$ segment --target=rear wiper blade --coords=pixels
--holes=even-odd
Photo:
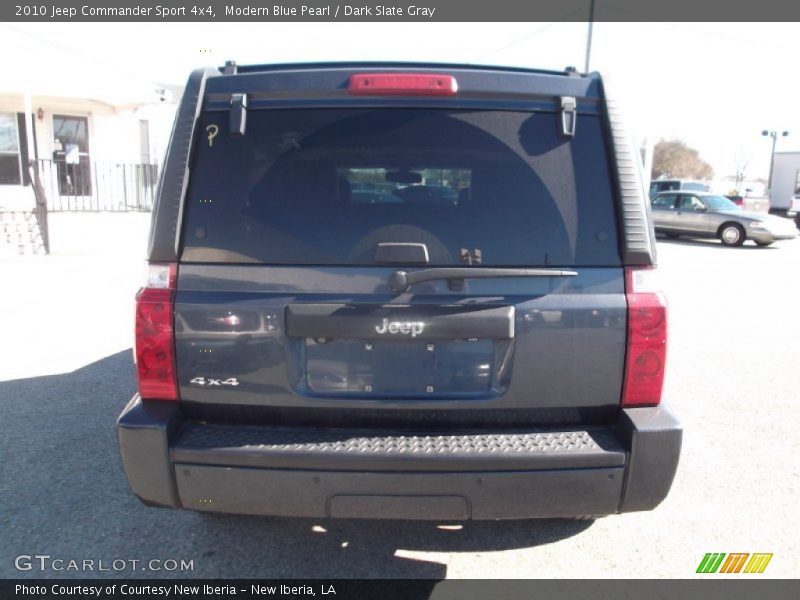
[[[410,272],[400,270],[393,272],[388,281],[388,285],[392,291],[398,294],[406,292],[412,284],[441,279],[454,280],[515,277],[571,277],[579,275],[576,271],[552,269],[518,268],[507,268],[445,267],[439,268],[422,269]]]

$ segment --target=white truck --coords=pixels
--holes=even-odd
[[[784,216],[794,216],[797,222],[800,214],[800,151],[792,152],[775,152],[771,189],[770,212]]]

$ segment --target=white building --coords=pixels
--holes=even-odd
[[[710,184],[710,190],[716,193],[724,195],[736,193],[746,198],[766,198],[767,194],[766,185],[765,181],[754,179],[738,179],[734,176],[729,175],[719,178],[715,178]]]
[[[80,207],[97,209],[112,208],[121,201],[129,204],[137,202],[137,186],[151,187],[149,179],[157,173],[157,168],[164,154],[181,88],[151,81],[144,63],[136,73],[126,72],[107,62],[105,56],[83,54],[59,44],[59,39],[38,36],[10,27],[3,31],[5,48],[15,48],[15,56],[6,56],[3,75],[0,79],[0,210],[30,210],[34,204],[27,166],[29,159],[36,162],[51,210]]]
[[[136,203],[135,188],[139,179],[149,186],[157,174],[157,166],[163,157],[174,114],[178,90],[154,86],[149,94],[133,94],[126,99],[113,98],[106,94],[95,94],[79,85],[61,91],[31,92],[23,89],[9,90],[3,81],[0,85],[0,209],[25,210],[33,207],[33,195],[29,183],[28,160],[36,161],[50,207],[55,210],[81,205],[95,209],[110,208],[120,202]]]

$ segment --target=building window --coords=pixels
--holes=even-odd
[[[19,185],[22,183],[20,159],[19,138],[17,127],[17,116],[13,113],[0,113],[0,185]]]

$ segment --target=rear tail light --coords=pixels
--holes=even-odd
[[[350,76],[349,83],[349,94],[354,95],[406,95],[429,96],[454,96],[457,91],[457,83],[455,78],[450,75],[391,73],[374,73],[370,74],[355,74]]]
[[[626,268],[626,295],[628,307],[628,329],[625,372],[621,405],[624,407],[653,406],[660,404],[665,370],[667,333],[667,311],[665,298],[657,283],[657,274],[655,268]]]
[[[140,289],[136,297],[135,340],[135,355],[139,393],[144,399],[178,400],[177,379],[175,362],[173,313],[177,266],[174,262],[167,264],[149,264],[146,286]]]

